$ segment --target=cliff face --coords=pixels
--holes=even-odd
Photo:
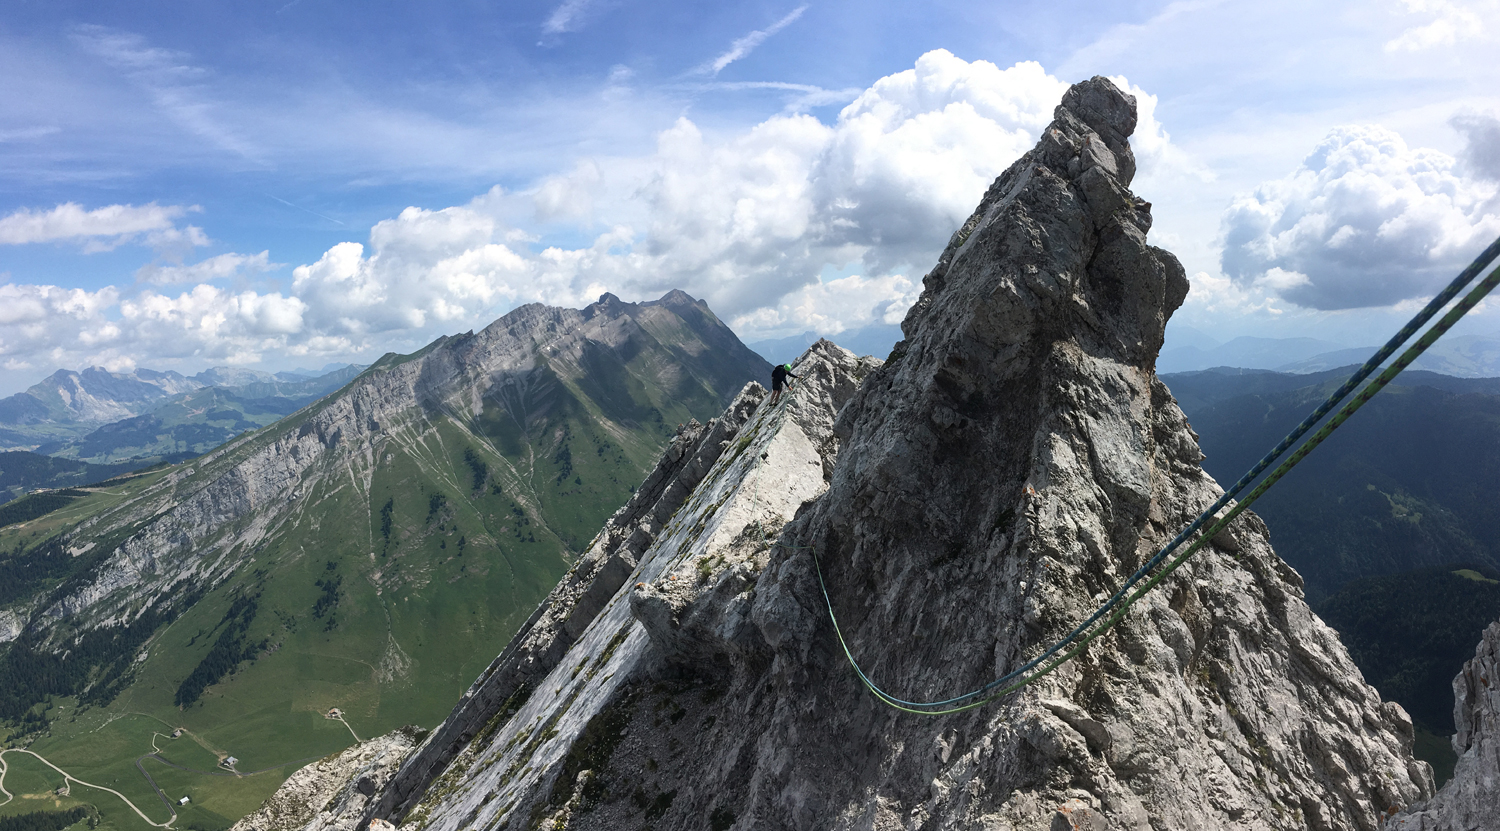
[[[673,291],[655,302],[625,303],[609,294],[582,310],[523,306],[480,331],[442,339],[412,356],[386,356],[333,395],[271,426],[186,463],[100,487],[34,526],[4,528],[5,595],[0,604],[0,717],[18,720],[47,697],[75,696],[102,720],[124,708],[232,739],[236,756],[274,761],[328,754],[347,745],[350,731],[321,717],[332,707],[343,709],[361,737],[413,723],[433,726],[582,554],[602,522],[629,499],[681,422],[710,418],[769,368],[699,301]],[[99,747],[84,721],[55,721],[41,753]],[[229,804],[204,806],[226,816],[241,808]]]
[[[1394,831],[1493,831],[1500,828],[1500,621],[1488,626],[1472,658],[1453,681],[1455,734],[1451,741],[1459,758],[1452,778],[1430,801],[1414,806],[1393,818],[1386,827]]]
[[[722,444],[715,462],[580,635],[548,640],[561,654],[542,681],[499,707],[432,784],[383,795],[369,814],[421,829],[621,828],[962,829],[1117,828],[1374,829],[1387,812],[1431,795],[1431,769],[1411,756],[1411,721],[1364,683],[1336,635],[1307,609],[1298,576],[1272,552],[1263,523],[1247,513],[1077,658],[1016,696],[940,718],[899,713],[870,696],[847,664],[820,591],[815,551],[846,643],[873,681],[908,700],[944,699],[976,688],[1031,658],[1091,613],[1135,569],[1223,491],[1202,471],[1196,437],[1153,367],[1167,319],[1188,291],[1183,269],[1171,254],[1146,244],[1150,206],[1130,194],[1134,101],[1101,77],[1072,87],[1037,145],[996,181],[930,272],[889,362],[871,372],[828,344],[815,347],[797,366],[820,367],[782,410],[763,402]],[[578,628],[587,609],[564,599],[561,586],[539,615]],[[413,759],[434,753],[439,729]],[[746,392],[724,419],[739,422]],[[461,704],[453,718],[479,723]]]
[[[383,736],[361,742],[340,753],[331,755],[300,769],[285,781],[261,808],[237,821],[228,831],[294,831],[305,827],[312,831],[345,831],[351,824],[338,822],[341,817],[360,814],[373,794],[388,782],[419,737],[419,731],[413,727],[406,727]]]
[[[405,764],[368,815],[382,818],[403,817],[424,827],[473,828],[493,823],[564,822],[577,810],[572,790],[603,787],[602,769],[579,767],[581,758],[614,750],[619,719],[642,687],[675,675],[673,661],[728,670],[734,659],[721,650],[743,648],[747,655],[762,647],[750,614],[754,583],[771,556],[770,540],[799,507],[825,490],[836,451],[832,417],[879,361],[860,358],[825,341],[816,345],[796,363],[797,387],[775,406],[760,385],[748,385],[719,419],[684,427],[632,501],[613,518],[516,639],[474,685],[449,718]]]
[[[277,532],[301,524],[355,520],[366,528],[377,506],[368,505],[372,483],[384,461],[399,451],[420,457],[435,477],[451,477],[426,444],[443,440],[433,432],[437,421],[459,424],[524,493],[535,476],[522,459],[499,458],[530,425],[571,406],[608,422],[622,445],[633,443],[625,425],[650,412],[644,386],[661,398],[722,405],[722,389],[739,387],[765,363],[746,349],[701,304],[679,291],[649,304],[625,304],[610,294],[584,310],[523,306],[480,332],[440,340],[410,358],[387,356],[341,391],[265,432],[241,439],[174,471],[153,487],[68,534],[69,554],[92,553],[102,538],[118,546],[77,589],[52,598],[27,624],[35,631],[64,621],[74,630],[126,622],[179,584],[214,585]],[[353,486],[358,516],[335,517],[326,496]],[[507,420],[498,438],[483,435],[487,424]],[[690,359],[679,364],[664,359],[675,351]],[[122,530],[134,531],[119,541],[110,536]],[[540,497],[523,500],[535,511]]]

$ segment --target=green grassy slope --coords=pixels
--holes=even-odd
[[[1305,577],[1309,599],[1317,603],[1353,579],[1402,572],[1419,567],[1470,564],[1500,568],[1500,513],[1494,510],[1489,496],[1500,490],[1500,382],[1495,379],[1454,379],[1421,372],[1406,374],[1378,395],[1257,503],[1255,509],[1268,523],[1277,552]],[[1348,374],[1341,370],[1317,375],[1195,373],[1167,376],[1164,380],[1180,399],[1207,457],[1203,466],[1223,485],[1235,481],[1329,394]]]
[[[722,377],[725,370],[692,362],[692,333],[635,334],[623,347],[585,344],[574,356],[537,359],[480,398],[424,399],[420,407],[387,417],[368,441],[329,436],[321,442],[332,450],[268,503],[231,518],[193,547],[182,582],[155,601],[158,620],[140,631],[91,629],[116,633],[120,658],[90,657],[89,673],[31,696],[28,713],[12,717],[11,745],[23,743],[78,777],[119,789],[159,821],[165,809],[135,765],[156,734],[188,729],[189,738],[156,741],[164,755],[186,767],[211,772],[221,756],[235,755],[243,778],[182,771],[147,758],[141,764],[169,793],[193,797],[177,826],[224,827],[254,808],[301,762],[411,723],[430,728],[442,719],[653,464],[678,422],[708,418],[761,367],[750,364]],[[45,544],[110,533],[115,540],[141,533],[207,484],[230,480],[274,450],[328,430],[327,414],[351,407],[341,398],[384,383],[379,375],[419,367],[422,379],[460,363],[474,336],[444,339],[416,356],[389,356],[344,391],[206,457],[101,489],[35,521],[0,530],[0,558],[46,560]],[[82,635],[91,638],[72,618],[11,643],[0,657],[0,684],[67,665],[48,649]],[[36,568],[29,596],[59,598],[91,553],[68,560],[68,569]],[[255,539],[234,551],[235,566],[210,586],[191,576],[192,562],[208,570],[220,542]],[[145,827],[118,799],[87,796],[110,825]],[[26,689],[41,689],[67,673],[28,679]],[[341,708],[349,725],[323,717],[331,707]],[[677,352],[662,345],[661,336],[689,342]]]
[[[1450,777],[1456,759],[1446,739],[1454,733],[1452,681],[1467,660],[1471,659],[1485,628],[1500,617],[1500,581],[1494,572],[1440,567],[1354,581],[1315,607],[1320,616],[1338,631],[1367,681],[1374,685],[1385,699],[1397,701],[1410,713],[1418,729],[1430,739],[1419,742],[1418,755],[1432,763],[1442,781]]]
[[[135,462],[101,465],[54,457],[27,451],[0,451],[0,503],[6,503],[38,488],[64,488],[94,483],[138,469],[147,465]]]

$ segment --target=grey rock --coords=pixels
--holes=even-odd
[[[700,482],[766,394],[758,384],[747,385],[721,417],[704,426],[694,421],[679,429],[652,473],[591,543],[586,552],[531,616],[501,655],[474,682],[451,713],[407,763],[371,809],[371,815],[383,818],[404,816],[437,776],[454,765],[456,756],[465,755],[457,764],[464,768],[496,738],[495,729],[524,704],[558,666],[563,657],[635,571],[642,556]]]
[[[1453,776],[1431,800],[1415,805],[1393,817],[1386,827],[1392,831],[1493,831],[1500,828],[1500,621],[1487,627],[1472,659],[1468,661],[1453,682],[1455,700],[1454,720],[1457,731],[1451,742],[1459,757]]]
[[[793,365],[800,379],[774,408],[758,383],[747,386],[718,420],[681,432],[633,500],[600,532],[588,554],[533,615],[533,619],[400,772],[366,816],[428,827],[480,827],[500,819],[515,823],[535,813],[553,823],[590,815],[589,781],[598,773],[563,769],[571,746],[615,719],[634,686],[687,672],[727,672],[750,652],[764,650],[760,634],[776,621],[752,616],[757,576],[770,557],[770,542],[792,514],[824,491],[838,446],[832,435],[833,415],[878,364],[821,340]],[[603,608],[588,610],[588,624],[577,638],[558,623],[578,615],[578,598],[589,595],[605,564],[649,528],[649,546],[631,556],[633,570]],[[635,747],[653,733],[652,725],[631,723],[620,732]],[[796,625],[806,628],[806,615],[797,615]]]
[[[489,407],[504,407],[524,423],[529,413],[549,407],[546,397],[561,380],[583,377],[597,349],[653,342],[652,329],[673,333],[687,352],[724,352],[724,360],[692,369],[680,364],[660,366],[658,381],[667,387],[719,384],[735,390],[744,384],[741,368],[765,363],[733,339],[732,335],[701,302],[677,290],[656,301],[627,305],[610,296],[580,311],[532,304],[518,308],[479,332],[442,338],[410,359],[390,354],[339,391],[276,427],[237,439],[179,468],[150,487],[89,520],[65,537],[73,557],[90,551],[101,540],[128,534],[80,587],[41,609],[31,609],[25,627],[44,630],[50,647],[60,652],[66,639],[93,628],[130,623],[153,605],[171,603],[193,586],[214,587],[229,577],[280,531],[303,524],[317,529],[323,518],[314,499],[305,498],[319,486],[332,490],[351,482],[368,488],[383,455],[408,451],[444,420],[468,430],[465,420]],[[511,485],[524,509],[536,509],[523,474],[513,468],[495,475]],[[694,371],[707,377],[681,377]]]
[[[912,701],[948,699],[1016,668],[1086,618],[1128,575],[1223,492],[1201,468],[1202,454],[1181,410],[1153,371],[1165,324],[1189,288],[1178,260],[1146,242],[1149,209],[1129,192],[1134,100],[1100,77],[1072,87],[1036,146],[999,177],[944,250],[902,326],[905,337],[883,366],[867,368],[831,345],[818,344],[798,364],[812,370],[781,418],[760,404],[638,561],[635,572],[585,628],[523,706],[499,713],[494,738],[433,780],[403,823],[421,829],[703,829],[1375,829],[1389,810],[1432,796],[1431,769],[1413,758],[1411,720],[1364,682],[1336,635],[1307,608],[1298,576],[1271,550],[1265,525],[1250,512],[1136,605],[1118,626],[1051,674],[1013,695],[946,716],[914,715],[880,704],[846,662],[846,649],[871,682]]]
[[[418,728],[406,727],[386,735],[365,741],[306,766],[293,773],[259,809],[236,822],[229,831],[293,831],[304,828],[310,831],[352,831],[360,819],[368,797],[385,784],[415,745]]]

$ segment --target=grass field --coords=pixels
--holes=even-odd
[[[603,353],[584,355],[589,367],[540,368],[521,402],[486,398],[481,411],[423,411],[389,422],[368,449],[327,455],[276,503],[237,518],[197,543],[205,559],[221,556],[214,547],[258,521],[268,528],[254,543],[231,549],[234,567],[185,609],[175,609],[147,640],[132,639],[121,693],[105,706],[81,706],[77,698],[53,698],[44,728],[8,739],[7,747],[25,746],[82,780],[115,789],[159,823],[170,815],[146,774],[173,800],[190,797],[174,827],[217,831],[255,809],[300,765],[407,725],[435,728],[654,464],[678,423],[718,414],[720,396],[684,376],[670,385],[654,384],[663,358],[647,349],[625,360]],[[25,550],[84,522],[126,536],[280,437],[302,429],[327,400],[212,455],[107,486],[33,522],[0,530],[0,551]],[[149,827],[117,797],[76,787],[67,798],[52,794],[61,779],[32,758],[15,754],[7,787],[21,795],[0,811],[25,811],[24,804],[94,805],[107,828]],[[227,775],[220,762],[232,755],[239,775]],[[345,721],[324,718],[336,706]]]

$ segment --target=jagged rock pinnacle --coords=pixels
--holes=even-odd
[[[787,418],[766,420],[764,403],[736,432],[628,578],[519,711],[496,714],[494,734],[446,769],[406,820],[431,829],[609,828],[962,829],[1374,829],[1386,812],[1432,795],[1431,769],[1411,756],[1411,721],[1364,683],[1336,635],[1307,609],[1298,575],[1271,551],[1264,524],[1248,512],[1077,658],[1021,693],[963,713],[934,718],[895,711],[871,696],[851,670],[829,620],[811,553],[816,549],[846,644],[873,680],[903,698],[933,701],[969,691],[1021,664],[1085,618],[1148,557],[1223,492],[1203,471],[1195,435],[1153,368],[1166,322],[1189,288],[1178,260],[1146,242],[1150,206],[1130,193],[1135,101],[1097,76],[1070,88],[1037,145],[998,178],[940,256],[888,362],[872,372],[832,345],[817,344],[799,364],[822,367],[797,389]],[[769,543],[765,498],[791,519]],[[824,475],[810,488],[795,466]]]

